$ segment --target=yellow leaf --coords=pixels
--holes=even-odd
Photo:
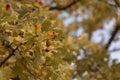
[[[72,44],[73,42],[73,37],[69,36],[68,35],[67,41],[66,41],[68,45]]]

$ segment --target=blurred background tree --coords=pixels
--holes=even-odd
[[[0,0],[0,58],[0,80],[120,80],[120,64],[115,60],[111,60],[110,53],[114,51],[119,50],[119,48],[112,48],[111,43],[119,42],[120,35],[119,37],[120,21],[120,0],[10,0]],[[103,34],[97,35],[97,32],[105,32],[106,35]]]

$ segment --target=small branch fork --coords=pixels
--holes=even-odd
[[[23,45],[23,43],[20,43],[14,50],[11,45],[5,46],[6,47],[10,49],[11,49],[11,53],[9,53],[9,55],[0,63],[0,67],[1,67],[12,57],[21,45]]]

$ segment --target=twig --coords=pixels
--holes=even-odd
[[[111,46],[110,45],[115,37],[117,33],[119,30],[120,26],[118,25],[116,25],[114,30],[111,36],[111,37],[108,42],[106,46],[105,47],[106,50],[109,50],[107,49]]]
[[[55,7],[50,7],[49,10],[65,10],[74,5],[78,2],[82,0],[74,0],[73,2],[64,7],[57,6]]]
[[[105,48],[107,51],[114,38],[118,32],[120,28],[120,25],[116,25],[111,37],[108,42],[106,46],[105,47]],[[114,0],[117,6],[120,7],[120,3],[116,0]]]
[[[2,67],[2,65],[4,65],[6,61],[7,62],[9,58],[10,59],[15,54],[16,51],[19,48],[19,46],[21,46],[22,44],[18,45],[15,49],[11,48],[12,49],[12,52],[0,63],[0,67]],[[11,47],[11,46],[10,47]]]

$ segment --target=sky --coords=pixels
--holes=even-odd
[[[115,22],[116,22],[114,18],[109,21],[105,23],[104,24],[104,28],[103,29],[99,29],[93,32],[92,35],[91,41],[97,44],[103,42],[101,43],[106,44],[111,36],[111,33],[110,35],[111,31],[115,30],[112,28],[114,28]],[[72,16],[68,14],[68,13],[63,11],[62,14],[59,15],[59,18],[64,18],[63,22],[66,27],[68,27],[71,23],[75,21],[80,22],[84,19],[85,19],[89,16],[84,15],[83,17],[79,16],[75,17],[77,16],[73,16],[76,14],[74,12]],[[118,40],[117,41],[113,41],[110,46],[108,50],[110,54],[110,59],[116,59],[119,63],[120,61],[120,50],[116,51],[111,51],[115,49],[120,49],[120,33],[118,33],[117,36],[118,36]],[[83,28],[80,27],[76,32],[77,37],[78,36],[84,32]]]

